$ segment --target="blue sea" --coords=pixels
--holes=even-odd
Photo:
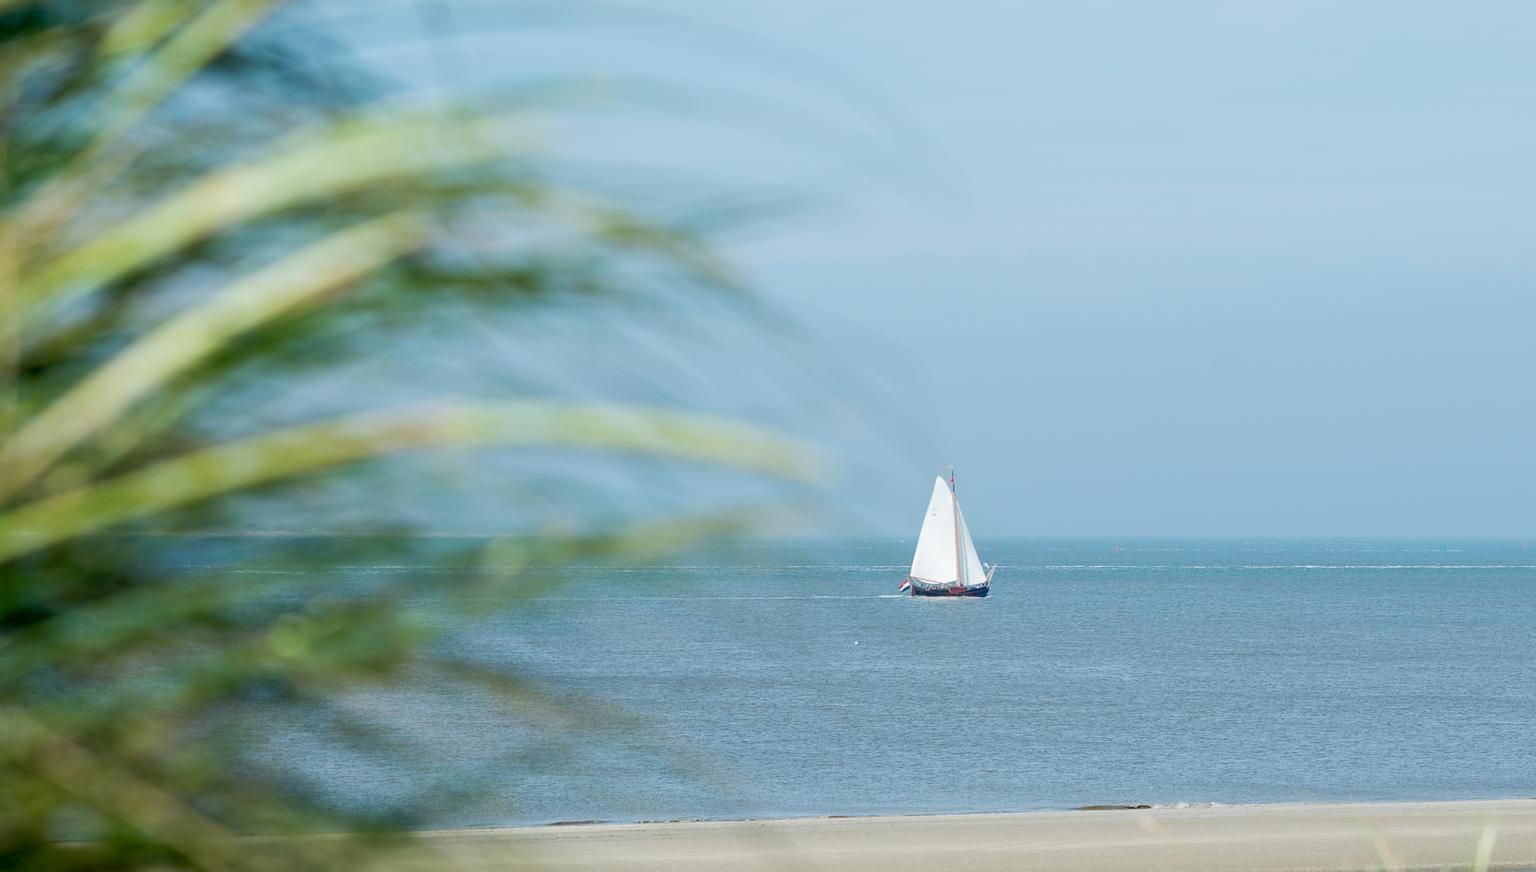
[[[344,752],[314,737],[304,722],[274,724],[255,751],[291,762],[321,790],[383,803],[406,800],[430,778],[464,794],[434,825],[1036,810],[1096,804],[1199,804],[1536,797],[1536,548],[1527,543],[1355,541],[985,540],[978,543],[984,559],[1001,564],[987,599],[916,599],[896,594],[912,550],[910,540],[867,538],[842,541],[722,545],[645,568],[576,567],[564,585],[453,632],[442,653],[536,680],[537,694],[509,702],[482,688],[449,686],[355,693],[345,704],[375,717],[420,750],[418,765]]]

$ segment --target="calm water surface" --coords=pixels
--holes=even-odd
[[[438,754],[433,771],[479,795],[437,823],[465,825],[576,820],[1029,810],[1103,803],[1222,803],[1536,797],[1536,548],[1520,543],[1410,543],[982,541],[983,558],[1001,563],[988,600],[931,600],[895,595],[912,550],[910,541],[870,539],[816,544],[753,544],[719,549],[643,570],[577,569],[569,587],[456,634],[446,653],[539,676],[553,689],[554,701],[529,707],[549,728],[530,730],[484,693],[460,691],[372,696],[352,701]],[[312,742],[303,724],[276,725],[257,750],[293,761],[324,790],[397,799],[422,786],[420,774]]]

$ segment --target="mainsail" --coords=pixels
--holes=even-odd
[[[947,485],[942,477],[936,477],[935,484],[921,529],[910,572],[911,577],[931,582],[954,583],[957,579],[955,502]]]

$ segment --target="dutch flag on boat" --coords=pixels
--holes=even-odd
[[[906,578],[908,579],[904,579],[901,585],[898,590],[900,592],[904,592],[908,590],[911,586],[910,578]]]

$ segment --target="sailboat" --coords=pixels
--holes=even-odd
[[[992,575],[997,566],[983,567],[957,500],[953,470],[948,481],[937,475],[921,529],[909,574],[903,581],[900,590],[909,592],[915,596],[960,596],[983,597],[988,596]]]

